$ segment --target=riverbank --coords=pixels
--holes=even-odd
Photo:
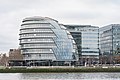
[[[10,68],[6,68],[4,69],[0,69],[0,73],[74,73],[72,72],[76,73],[89,72],[120,72],[120,68],[28,68],[30,69],[22,68],[12,68],[8,69]]]

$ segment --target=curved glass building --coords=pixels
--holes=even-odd
[[[64,65],[68,63],[70,66],[72,61],[73,63],[76,59],[76,52],[77,54],[75,43],[71,35],[66,29],[63,25],[58,24],[58,21],[55,20],[47,17],[29,17],[24,19],[23,19],[20,31],[20,44],[22,53],[24,57],[25,62],[26,60],[26,65],[34,65],[38,66],[53,65]]]

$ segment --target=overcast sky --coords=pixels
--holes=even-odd
[[[19,31],[22,19],[26,18],[24,17],[37,16],[50,17],[59,21],[59,23],[68,24],[79,24],[92,25],[101,27],[106,25],[116,23],[120,23],[120,0],[0,0],[0,53],[6,53],[8,52],[10,48],[18,48],[19,46]]]

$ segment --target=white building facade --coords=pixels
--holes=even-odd
[[[77,55],[76,47],[75,43],[71,35],[66,29],[63,25],[59,25],[58,23],[59,22],[55,20],[47,17],[30,17],[23,19],[20,31],[20,41],[21,51],[24,57],[24,60],[26,60],[26,65],[37,65],[39,66],[44,65],[42,66],[49,65],[63,65],[67,62],[73,62],[77,60],[76,53]]]

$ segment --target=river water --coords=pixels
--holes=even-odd
[[[0,73],[0,80],[120,80],[120,73]]]

